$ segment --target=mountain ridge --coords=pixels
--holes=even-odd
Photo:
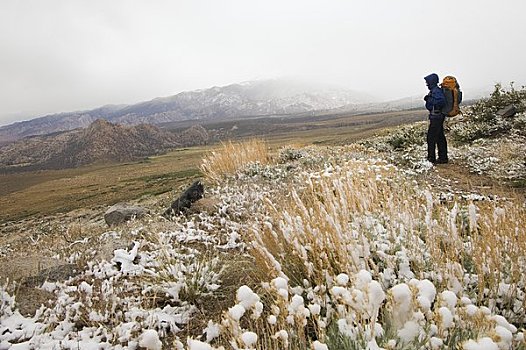
[[[173,133],[148,124],[141,124],[134,126],[128,126],[111,123],[103,119],[97,119],[86,128],[80,128],[68,131],[61,131],[46,135],[34,135],[17,141],[0,148],[0,172],[5,172],[48,169],[59,169],[72,168],[84,165],[102,163],[132,161],[180,147],[204,144],[208,141],[208,134],[204,128],[198,125],[193,126],[179,134]]]
[[[114,123],[129,125],[148,124],[158,124],[188,120],[220,120],[228,118],[294,114],[299,113],[334,109],[372,101],[370,96],[351,90],[329,87],[316,88],[300,82],[276,79],[270,80],[253,81],[218,87],[182,92],[172,96],[162,97],[129,105],[106,105],[95,109],[51,114],[29,120],[17,122],[0,127],[0,143],[12,142],[18,139],[34,135],[43,135],[59,131],[65,131],[88,126],[97,119],[104,119]]]

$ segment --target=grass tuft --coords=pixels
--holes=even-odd
[[[258,163],[264,165],[270,163],[271,159],[266,142],[259,139],[253,139],[243,142],[234,142],[230,141],[223,143],[220,151],[214,151],[205,157],[201,165],[201,169],[204,175],[212,182],[217,183],[225,176],[232,175],[245,166],[251,163]]]

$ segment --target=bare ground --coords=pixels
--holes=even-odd
[[[470,171],[466,165],[457,161],[453,161],[448,164],[444,164],[436,165],[433,170],[426,174],[423,178],[425,182],[438,192],[448,192],[456,194],[476,194],[492,198],[497,198],[524,201],[526,198],[526,188],[514,188],[504,181],[500,181],[485,175],[476,174]]]

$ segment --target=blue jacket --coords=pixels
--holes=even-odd
[[[431,119],[439,118],[444,117],[440,110],[446,105],[446,99],[442,90],[438,85],[439,80],[438,75],[433,73],[429,75],[424,78],[428,87],[430,91],[428,95],[425,96],[424,100],[426,101],[425,105],[427,110],[430,112],[429,117]]]

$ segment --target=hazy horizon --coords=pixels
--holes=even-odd
[[[18,122],[30,120],[56,114],[65,113],[69,113],[92,110],[98,108],[108,106],[123,106],[136,104],[149,101],[158,98],[170,97],[183,92],[210,89],[219,85],[214,85],[195,89],[178,91],[168,95],[162,96],[154,96],[137,100],[119,103],[94,104],[65,110],[51,110],[47,112],[27,111],[8,113],[4,115],[0,115],[0,127]],[[333,84],[332,87],[353,90],[359,93],[364,93],[374,98],[374,102],[384,102],[395,101],[399,99],[410,98],[419,98],[421,94],[426,93],[425,86],[421,93],[415,93],[411,95],[406,95],[393,98],[382,98],[364,91],[360,91],[337,84]],[[462,88],[464,94],[470,98],[477,98],[485,94],[489,94],[495,85],[493,84],[481,87],[478,87],[474,90],[467,88],[468,94],[466,94],[466,89]],[[252,80],[240,82],[233,82],[233,83],[220,86],[221,87],[236,84],[242,84],[250,81],[251,82],[285,79],[295,79],[290,77],[278,77],[276,78],[272,78],[262,79],[256,78]],[[468,91],[475,91],[475,95],[471,95]],[[508,83],[504,83],[505,88],[509,87]],[[319,84],[331,85],[323,82]],[[315,84],[311,80],[310,83]]]
[[[526,4],[519,0],[505,0],[501,2],[467,0],[461,3],[443,0],[439,9],[435,3],[418,0],[399,1],[379,0],[373,3],[337,0],[328,3],[319,1],[260,2],[241,0],[218,2],[202,1],[93,1],[89,2],[52,0],[44,2],[7,0],[0,3],[0,125],[48,114],[96,108],[108,104],[130,104],[191,90],[228,85],[245,81],[285,77],[336,85],[373,95],[381,100],[392,100],[426,93],[423,76],[432,72],[456,75],[465,90],[490,88],[494,83],[526,83],[526,49],[519,45],[526,30],[523,16]]]

